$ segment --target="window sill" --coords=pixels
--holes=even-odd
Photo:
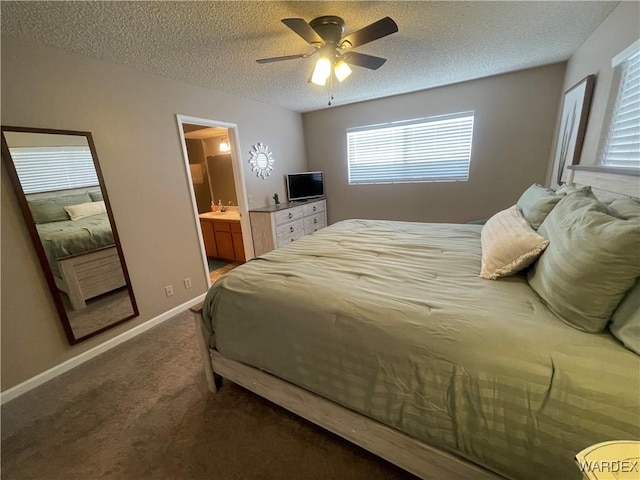
[[[640,176],[640,168],[632,168],[614,167],[594,165],[594,166],[572,165],[567,167],[567,169],[578,171],[596,172],[605,173],[625,175],[636,176]]]

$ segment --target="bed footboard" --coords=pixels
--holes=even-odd
[[[126,282],[116,247],[113,246],[63,259],[58,261],[63,281],[57,283],[58,287],[68,294],[73,309],[77,311],[86,307],[85,300],[111,291],[126,285]]]
[[[256,368],[228,359],[215,350],[209,349],[208,336],[201,317],[202,305],[189,309],[196,326],[206,379],[209,390],[215,393],[222,377],[302,417],[323,428],[332,432],[386,460],[424,479],[441,480],[497,480],[503,477],[482,467],[430,446],[396,430]]]

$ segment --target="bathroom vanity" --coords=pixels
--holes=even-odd
[[[240,221],[240,214],[236,211],[228,211],[224,212],[208,212],[199,215],[200,223],[207,257],[217,258],[229,261],[240,262],[245,262],[245,256],[241,226]]]

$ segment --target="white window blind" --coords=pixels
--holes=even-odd
[[[602,157],[602,164],[609,166],[631,168],[640,168],[640,41],[636,43],[616,57],[613,62],[615,67],[621,68],[619,88],[611,118],[611,122]]]
[[[347,129],[349,184],[396,183],[408,183],[434,181],[468,181],[474,118],[474,112],[464,112],[448,115],[353,128]]]
[[[19,147],[11,148],[11,155],[21,184],[25,194],[94,186],[99,184],[91,152],[88,146],[60,146],[56,147]]]

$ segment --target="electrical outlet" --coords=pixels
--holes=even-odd
[[[192,287],[192,282],[190,277],[188,277],[184,279],[184,285],[185,289],[188,289]]]
[[[248,196],[248,203],[253,203],[253,197],[250,193]]]
[[[167,285],[169,286],[165,286],[164,289],[167,297],[173,296],[174,295],[173,286],[171,285]]]

